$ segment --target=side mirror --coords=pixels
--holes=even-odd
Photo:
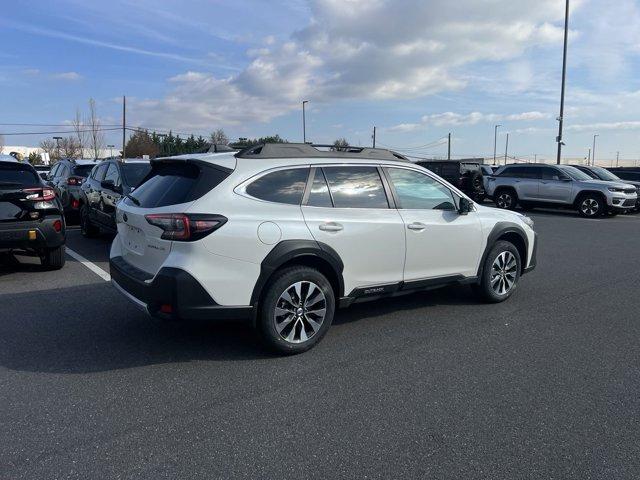
[[[459,205],[458,212],[461,215],[467,215],[472,209],[473,202],[472,202],[466,198],[462,197],[461,197],[459,201]]]

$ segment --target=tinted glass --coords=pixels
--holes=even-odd
[[[101,164],[97,169],[94,174],[94,179],[98,181],[102,181],[106,172],[108,165],[106,164]]]
[[[388,203],[382,182],[379,175],[378,170],[374,167],[328,167],[323,169],[330,189],[335,208],[388,208]]]
[[[87,177],[93,168],[93,165],[89,164],[90,165],[78,165],[73,168],[73,174],[76,176]]]
[[[318,168],[315,173],[314,180],[312,185],[307,203],[307,205],[319,207],[331,207],[333,206],[327,183],[323,173],[322,169]]]
[[[559,167],[563,173],[567,174],[567,175],[575,180],[586,181],[593,180],[590,176],[573,167],[569,166],[563,166]]]
[[[40,178],[33,168],[27,165],[3,163],[0,162],[0,188],[6,188],[24,186],[40,185]]]
[[[66,165],[61,165],[59,170],[58,171],[57,176],[63,178],[65,178],[69,176],[70,170],[68,166]]]
[[[545,180],[560,180],[560,178],[565,176],[563,175],[557,170],[553,168],[547,167],[543,167],[542,170],[542,179]]]
[[[119,185],[120,181],[119,174],[117,166],[113,163],[109,163],[104,179],[104,181],[109,181],[113,183],[115,185]]]
[[[604,168],[600,167],[592,167],[592,170],[599,179],[603,180],[612,181],[616,181],[620,180],[620,178],[614,174]]]
[[[125,202],[130,205],[151,208],[190,202],[199,198],[211,190],[228,177],[229,172],[212,166],[199,166],[192,164],[165,162],[154,164],[149,178],[130,195],[138,201],[139,205],[127,198]]]
[[[281,170],[264,175],[253,182],[245,189],[247,194],[259,199],[272,202],[299,205],[301,202],[308,175],[309,169],[305,168]]]
[[[50,171],[49,176],[54,179],[57,174],[58,168],[59,170],[60,165],[54,165]]]
[[[151,170],[151,165],[147,163],[136,163],[134,164],[125,164],[121,167],[126,185],[133,187],[137,186]]]
[[[454,199],[450,190],[438,182],[427,175],[412,170],[391,168],[388,170],[389,176],[394,186],[399,203],[399,208],[406,209],[433,209],[452,210],[456,208]]]

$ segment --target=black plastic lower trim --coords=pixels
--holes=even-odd
[[[0,223],[0,248],[5,249],[28,250],[37,250],[57,248],[65,244],[65,225],[64,218],[60,215],[53,215],[40,220],[28,221],[4,222]],[[61,222],[63,228],[59,232],[54,229],[53,225],[56,220]],[[36,230],[36,240],[29,240],[28,235],[28,231]]]
[[[250,319],[253,315],[253,306],[222,306],[216,303],[197,280],[185,271],[177,268],[164,267],[153,277],[153,281],[149,282],[152,276],[128,263],[121,257],[110,258],[110,272],[112,280],[127,293],[139,301],[145,304],[150,315],[162,318],[167,318],[183,320],[198,319],[214,320],[219,319]],[[171,305],[171,312],[161,312],[161,305]]]
[[[537,264],[537,255],[538,241],[538,237],[537,233],[534,233],[534,241],[532,255],[531,259],[528,266],[527,267],[523,269],[522,274],[527,273],[532,271],[536,268]]]

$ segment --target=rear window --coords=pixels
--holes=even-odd
[[[94,166],[95,165],[89,164],[85,165],[76,165],[73,169],[73,175],[77,176],[86,177],[89,175]]]
[[[203,165],[198,165],[191,163],[174,163],[162,162],[152,166],[150,177],[130,195],[138,201],[138,205],[128,198],[124,201],[130,205],[146,208],[152,208],[180,204],[193,201],[210,191],[227,178],[230,172],[213,166]]]
[[[31,186],[40,184],[40,177],[31,166],[14,163],[0,163],[0,188],[14,187],[19,186]]]
[[[133,187],[136,187],[148,174],[151,170],[151,165],[147,163],[138,163],[136,164],[124,164],[122,167],[123,174],[126,185]]]

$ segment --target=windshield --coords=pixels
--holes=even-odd
[[[594,180],[590,176],[581,171],[574,167],[568,166],[561,166],[561,170],[575,180],[586,181]]]
[[[616,181],[620,180],[620,178],[614,174],[607,170],[601,167],[591,167],[591,169],[596,175],[599,179],[603,180],[612,181]]]
[[[151,170],[151,165],[148,163],[131,163],[129,164],[124,164],[122,167],[125,179],[125,183],[129,186],[136,187],[142,180]]]

